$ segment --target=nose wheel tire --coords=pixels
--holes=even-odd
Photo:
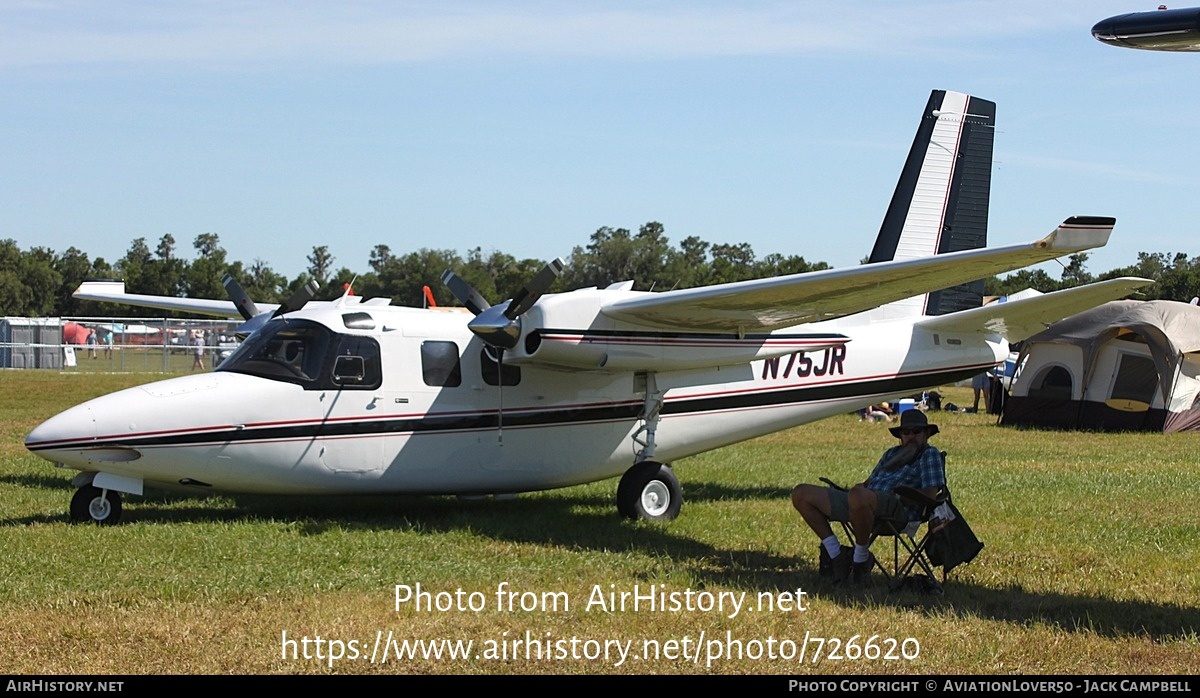
[[[678,516],[682,503],[682,491],[678,480],[669,466],[651,461],[646,461],[635,465],[627,471],[620,481],[617,492],[617,507],[622,516],[631,519],[643,519],[655,521],[670,521]]]
[[[112,525],[118,523],[121,517],[122,507],[120,495],[114,490],[102,490],[90,484],[79,489],[72,498],[70,506],[70,519],[76,523],[94,523],[100,525]]]

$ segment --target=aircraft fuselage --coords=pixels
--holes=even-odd
[[[174,378],[100,397],[61,413],[36,428],[25,441],[31,451],[74,470],[111,474],[110,487],[121,490],[121,478],[153,484],[190,486],[199,490],[256,493],[507,493],[563,487],[619,476],[637,460],[639,429],[646,423],[647,391],[662,393],[652,459],[667,462],[974,375],[1003,359],[1008,349],[978,333],[954,338],[916,330],[903,342],[905,320],[858,325],[854,317],[806,326],[803,336],[783,331],[741,342],[769,346],[772,338],[788,337],[783,349],[815,336],[815,350],[782,351],[745,363],[681,370],[585,369],[544,365],[516,355],[498,368],[479,339],[466,330],[460,313],[381,306],[344,312],[327,309],[297,312],[271,322],[284,330],[253,347],[257,334],[215,372]],[[620,343],[627,362],[631,336],[666,367],[678,352],[709,351],[713,348],[680,347],[676,335],[657,348],[646,333],[619,331],[589,340],[599,350],[607,339]],[[826,335],[843,337],[831,345]]]

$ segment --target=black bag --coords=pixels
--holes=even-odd
[[[956,566],[967,563],[974,559],[984,546],[978,539],[954,504],[948,501],[947,503],[955,517],[949,524],[932,536],[926,546],[926,554],[932,565],[943,567],[943,574],[947,574]]]

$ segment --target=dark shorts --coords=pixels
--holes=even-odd
[[[909,520],[909,514],[898,495],[889,491],[874,491],[877,499],[875,514],[876,520],[891,520],[903,524],[907,524]],[[831,514],[829,520],[845,522],[849,522],[849,504],[847,491],[831,488],[826,488],[829,498]]]

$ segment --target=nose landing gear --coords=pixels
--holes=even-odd
[[[72,498],[69,511],[71,521],[75,523],[85,523],[89,522],[101,525],[112,525],[119,522],[122,510],[120,494],[113,490],[103,490],[92,485],[86,485],[79,488]]]

